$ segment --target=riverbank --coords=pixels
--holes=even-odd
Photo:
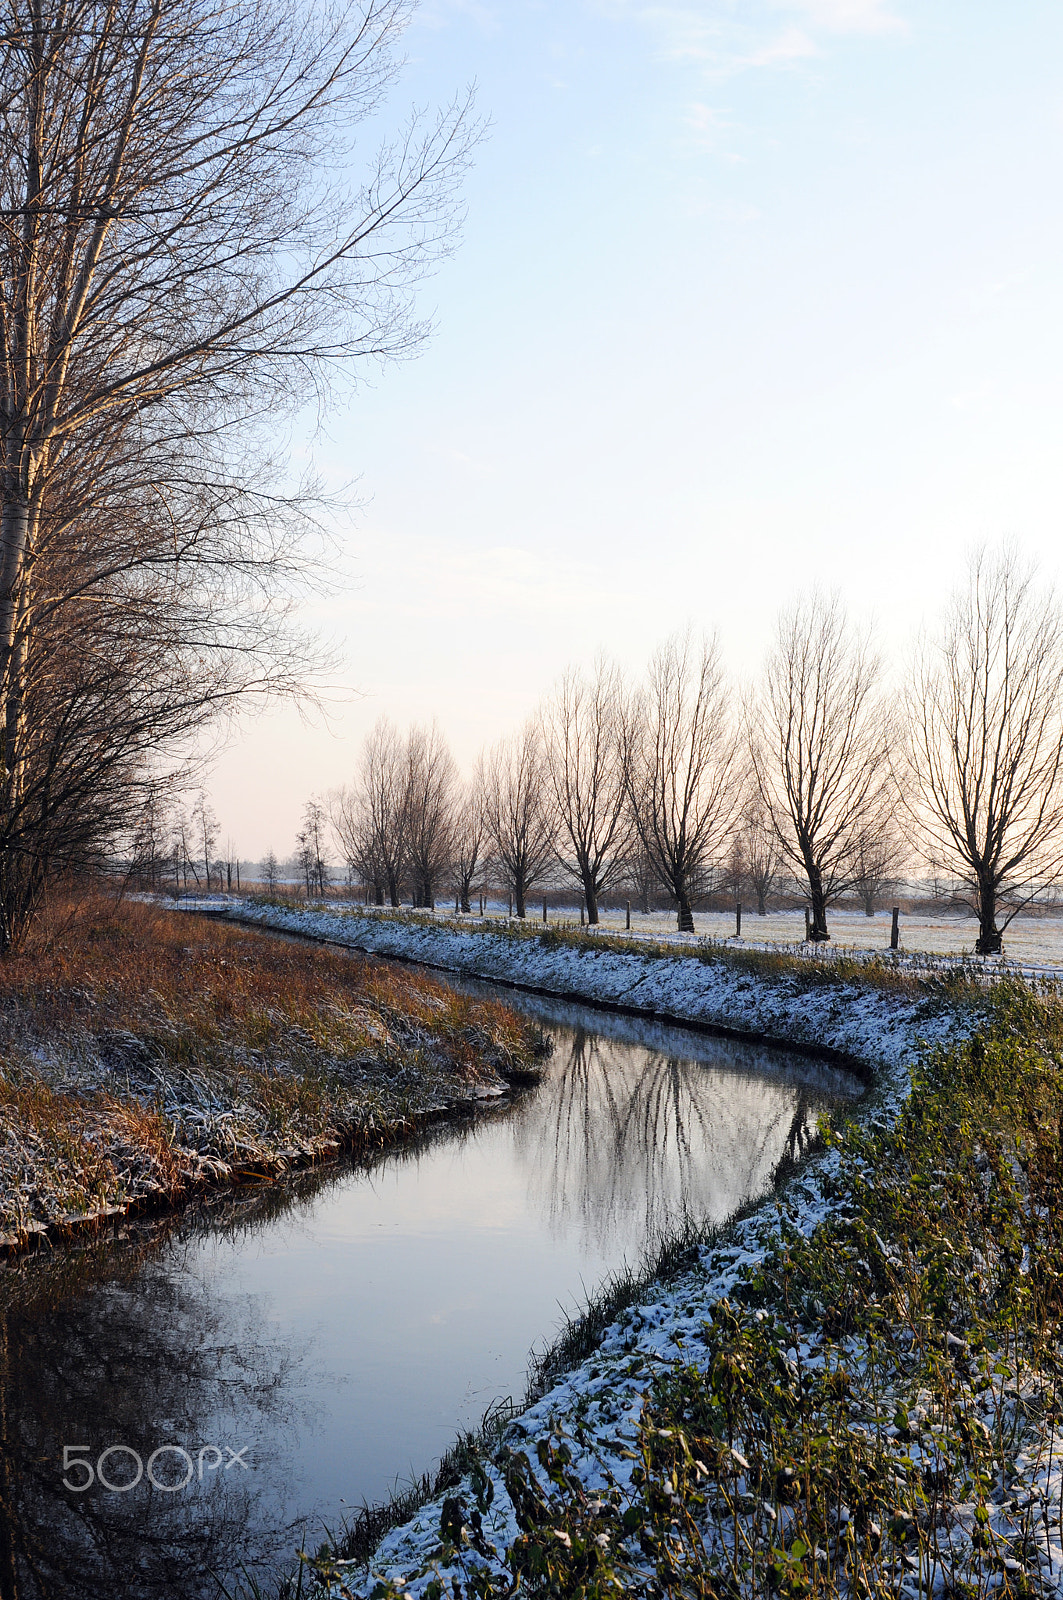
[[[415,914],[385,916],[248,901],[235,903],[230,914],[239,920],[395,960],[408,961],[557,998],[583,1000],[610,1010],[803,1051],[871,1077],[910,1056],[914,1041],[947,1009],[977,1001],[983,992],[977,977],[961,967],[923,969],[892,960],[807,959],[714,945],[622,941],[576,931],[540,930],[535,923],[454,923],[420,918]]]
[[[861,1055],[876,1084],[858,1117],[824,1130],[827,1150],[721,1238],[688,1251],[686,1262],[590,1333],[591,1352],[478,1454],[464,1456],[465,1478],[384,1538],[369,1571],[341,1541],[314,1566],[329,1595],[497,1597],[519,1593],[565,1596],[896,1595],[906,1600],[1063,1595],[1063,1207],[1063,1003],[1050,987],[851,975],[819,978],[732,961],[628,957],[518,940],[481,942],[475,964],[520,982],[584,984],[609,1000],[678,1004],[711,1025],[804,1043],[815,1032],[828,1050]],[[469,936],[391,926],[380,952],[471,963]]]
[[[27,951],[0,964],[0,1247],[9,1251],[134,1210],[172,1205],[203,1189],[258,1179],[329,1158],[344,1149],[368,1151],[410,1136],[431,1123],[498,1103],[539,1072],[539,1032],[502,1006],[467,999],[425,977],[353,962],[324,950],[270,941],[198,918],[178,918],[150,906],[101,899],[54,908]]]

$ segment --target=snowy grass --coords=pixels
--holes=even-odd
[[[502,1097],[512,1083],[537,1072],[538,1033],[504,1007],[456,995],[429,980],[292,944],[267,941],[198,919],[177,919],[146,906],[97,899],[55,908],[27,952],[0,964],[0,1241],[12,1248],[40,1233],[152,1202],[171,1202],[204,1185],[268,1175],[350,1148],[373,1148],[409,1135],[428,1121]]]

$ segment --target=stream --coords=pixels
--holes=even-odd
[[[213,1599],[291,1568],[294,1549],[342,1526],[344,1514],[429,1471],[462,1428],[476,1428],[489,1407],[524,1394],[530,1350],[547,1342],[598,1286],[687,1219],[720,1221],[770,1186],[778,1162],[801,1156],[820,1111],[863,1092],[854,1078],[803,1056],[476,985],[537,1018],[555,1042],[543,1083],[510,1104],[365,1164],[349,1160],[239,1194],[219,1196],[160,1224],[130,1224],[86,1247],[28,1259],[0,1272],[0,1600]]]

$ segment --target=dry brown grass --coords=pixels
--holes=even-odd
[[[205,1183],[274,1172],[350,1147],[377,1147],[413,1132],[429,1119],[475,1105],[477,1094],[534,1069],[539,1042],[535,1031],[505,1007],[459,995],[426,977],[142,905],[94,896],[55,903],[24,952],[0,964],[0,1228],[14,1244],[39,1230],[153,1199],[173,1199]]]

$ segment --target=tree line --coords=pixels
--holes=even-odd
[[[709,886],[751,889],[760,912],[784,877],[801,885],[812,941],[829,940],[828,912],[844,896],[859,894],[867,909],[908,860],[950,880],[979,918],[978,953],[997,953],[1010,919],[1063,875],[1063,624],[1058,603],[1013,550],[978,554],[935,630],[924,635],[902,688],[889,687],[869,634],[851,623],[839,598],[813,593],[781,613],[759,682],[742,694],[728,681],[714,636],[674,635],[654,652],[642,684],[627,684],[617,666],[602,657],[586,674],[570,667],[524,725],[483,752],[464,782],[437,724],[401,731],[383,717],[366,739],[356,780],[309,810],[300,846],[320,868],[325,812],[351,876],[368,887],[376,904],[434,906],[445,887],[467,913],[477,883],[500,881],[523,919],[532,893],[562,876],[576,886],[593,926],[604,895],[633,887],[642,899],[652,886],[671,901],[680,931],[694,931],[693,905]]]
[[[323,501],[313,480],[292,483],[277,424],[366,367],[413,353],[426,331],[413,312],[413,286],[451,248],[461,221],[460,182],[476,132],[464,98],[437,114],[417,113],[366,158],[354,141],[378,112],[402,61],[396,49],[413,0],[346,0],[296,7],[268,0],[7,0],[0,49],[0,955],[19,946],[50,879],[110,857],[152,799],[185,776],[203,730],[250,700],[304,693],[319,656],[294,623],[293,599],[306,583]]]

